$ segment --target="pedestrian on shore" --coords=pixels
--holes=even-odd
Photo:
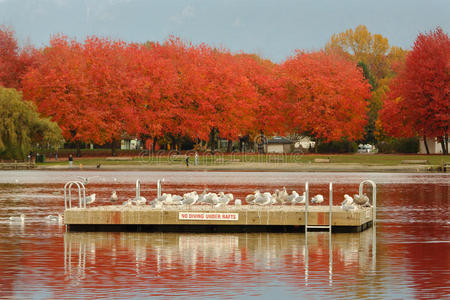
[[[194,163],[196,167],[198,164],[198,154],[199,153],[195,152]]]
[[[69,163],[69,167],[72,168],[73,161],[73,157],[72,154],[70,154],[68,159]]]
[[[185,159],[186,167],[189,167],[189,156],[187,155],[186,154]]]

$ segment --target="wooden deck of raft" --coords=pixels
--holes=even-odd
[[[304,231],[305,221],[305,206],[257,206],[253,205],[229,206],[216,208],[204,205],[182,206],[166,206],[162,208],[153,208],[149,206],[123,206],[110,205],[86,208],[72,208],[65,210],[64,221],[70,231],[197,231],[230,232],[265,231]],[[332,206],[332,231],[344,231],[359,232],[371,226],[373,218],[373,208],[358,208],[353,210],[345,211],[339,206]],[[329,206],[321,206],[311,205],[308,209],[308,225],[329,225]]]

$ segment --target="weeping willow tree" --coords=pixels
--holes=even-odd
[[[14,89],[4,88],[0,86],[0,157],[6,158],[23,159],[28,153],[33,145],[40,144],[55,149],[61,146],[64,141],[62,137],[61,130],[57,124],[46,118],[42,118],[36,110],[35,106],[30,102],[22,100],[22,94]]]

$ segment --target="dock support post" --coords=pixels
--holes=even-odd
[[[140,200],[140,179],[137,179],[136,182],[136,198],[134,199],[139,200]]]
[[[162,193],[162,187],[161,183],[165,181],[164,177],[163,179],[159,180],[157,180],[157,196],[158,198],[161,197]]]

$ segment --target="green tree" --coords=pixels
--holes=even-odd
[[[61,145],[63,141],[61,130],[58,125],[46,118],[41,118],[34,105],[30,102],[22,100],[22,94],[16,90],[11,88],[4,88],[0,86],[0,157],[19,159],[23,159],[34,145],[38,144],[55,149]]]

